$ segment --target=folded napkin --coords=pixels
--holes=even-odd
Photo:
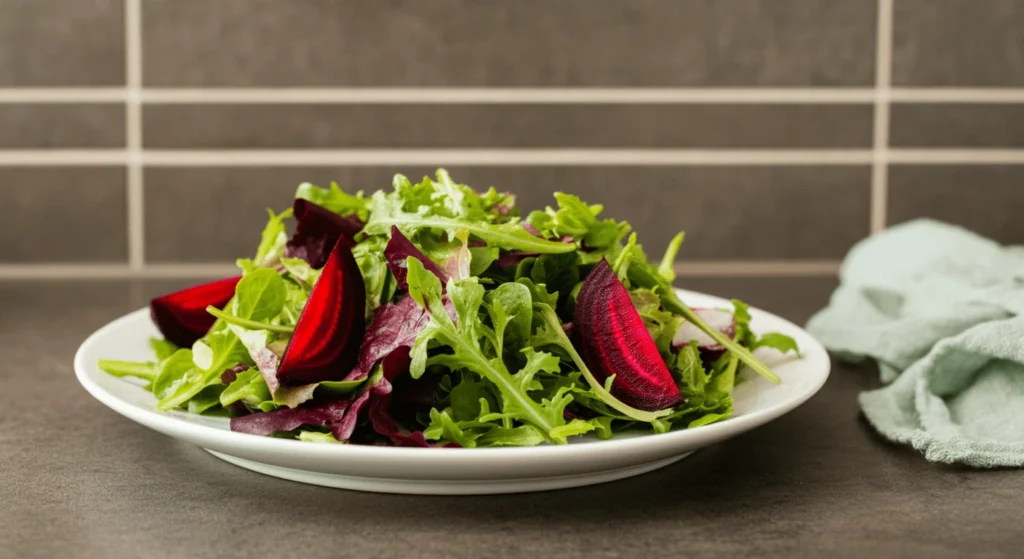
[[[840,269],[840,285],[827,307],[811,319],[807,329],[842,360],[877,360],[885,387],[860,394],[860,403],[867,420],[885,437],[895,442],[912,445],[932,461],[982,467],[1024,466],[1024,247],[1004,247],[961,228],[928,220],[919,220],[891,228],[854,246]]]

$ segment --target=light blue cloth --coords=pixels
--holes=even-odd
[[[911,445],[933,461],[983,467],[1024,467],[1024,247],[1004,247],[961,228],[928,220],[920,220],[893,227],[861,242],[850,251],[840,270],[841,283],[828,306],[809,321],[808,330],[842,360],[876,359],[886,386],[860,395],[860,404],[867,419],[884,436],[894,442]]]

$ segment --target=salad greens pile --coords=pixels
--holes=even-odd
[[[705,425],[728,418],[733,411],[732,392],[742,365],[778,383],[778,378],[751,353],[761,347],[797,353],[795,341],[779,333],[754,334],[746,304],[734,299],[732,309],[691,309],[673,290],[673,266],[684,235],[675,236],[659,261],[650,261],[628,223],[602,217],[602,205],[588,204],[571,194],[554,193],[555,205],[522,217],[513,195],[490,188],[482,193],[455,181],[442,169],[417,183],[396,174],[391,191],[345,193],[335,183],[328,188],[300,184],[294,208],[270,215],[253,258],[238,259],[240,275],[154,299],[151,306],[154,321],[167,339],[151,339],[154,358],[149,362],[100,361],[100,367],[112,375],[140,378],[157,399],[158,410],[229,416],[234,431],[326,443],[476,447],[560,444],[588,432],[604,440],[628,428],[659,432]]]

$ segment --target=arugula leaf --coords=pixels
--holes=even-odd
[[[256,407],[262,402],[272,399],[266,383],[257,369],[251,367],[238,373],[235,380],[226,387],[219,397],[220,404],[226,407],[241,400],[247,407]]]
[[[540,385],[534,380],[538,372],[555,372],[559,370],[559,359],[548,353],[525,349],[526,363],[515,375],[508,371],[498,352],[507,320],[494,321],[494,330],[482,323],[479,316],[484,289],[475,278],[449,282],[447,291],[457,314],[457,324],[452,321],[442,303],[440,281],[417,260],[411,257],[407,262],[410,294],[422,306],[430,312],[432,320],[420,334],[412,351],[411,373],[415,377],[422,375],[427,364],[442,365],[454,370],[465,368],[494,384],[500,397],[503,413],[536,427],[552,442],[564,444],[565,438],[553,429],[565,425],[564,408],[572,399],[567,391],[540,402],[534,401],[527,393]],[[426,359],[426,348],[429,341],[435,341],[451,348],[453,354],[440,354]],[[490,315],[493,321],[496,315],[492,309]]]
[[[330,432],[324,432],[308,430],[300,430],[296,438],[301,441],[331,444],[347,444],[347,441],[339,441]]]
[[[162,400],[175,390],[196,370],[191,349],[181,348],[161,363],[159,372],[155,379],[150,386],[150,390],[158,400]]]
[[[368,200],[363,197],[363,192],[359,191],[352,195],[346,193],[340,189],[336,183],[332,182],[329,189],[324,189],[308,183],[303,183],[298,186],[295,194],[295,198],[305,199],[340,215],[356,214],[361,220],[365,221],[367,216]]]
[[[792,351],[799,357],[800,353],[796,341],[791,337],[780,333],[772,332],[761,335],[753,345],[751,349],[757,349],[763,347],[773,348],[783,354]]]
[[[663,278],[669,282],[675,281],[676,275],[674,268],[676,257],[684,239],[684,233],[680,232],[671,240],[665,252],[659,267],[658,272]]]
[[[292,209],[288,209],[278,215],[268,207],[267,211],[269,219],[262,233],[260,242],[253,262],[259,266],[271,266],[283,256],[288,237],[284,220],[292,217]]]
[[[150,338],[149,343],[150,347],[153,351],[157,361],[160,362],[169,357],[177,351],[178,347],[173,343],[168,340],[157,338]]]
[[[370,215],[363,232],[369,235],[387,235],[392,226],[397,226],[408,235],[413,235],[424,229],[444,231],[452,239],[459,230],[466,230],[472,235],[484,241],[490,246],[510,250],[514,249],[539,253],[558,253],[573,252],[576,248],[571,244],[541,239],[530,234],[517,223],[489,223],[477,220],[455,218],[431,213],[413,213],[403,210],[403,199],[378,191],[370,198]]]
[[[159,372],[159,368],[156,362],[133,362],[113,360],[98,360],[98,367],[105,372],[119,378],[128,377],[135,377],[152,383],[156,378]]]

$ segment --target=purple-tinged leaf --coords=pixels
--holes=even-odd
[[[441,281],[443,285],[447,283],[448,275],[433,261],[424,255],[395,225],[391,227],[391,237],[385,248],[385,257],[389,267],[396,280],[399,290],[404,291],[408,290],[406,262],[408,257],[413,257],[423,263],[425,269],[437,276]]]
[[[314,203],[301,198],[295,200],[293,210],[297,223],[295,232],[285,245],[285,256],[291,258],[302,258],[314,269],[323,268],[332,249],[340,238],[344,238],[349,246],[354,245],[354,237],[362,229],[363,224],[356,215],[341,216]]]
[[[283,408],[270,412],[258,413],[232,418],[230,422],[230,426],[232,431],[264,436],[291,431],[303,426],[326,426],[334,431],[335,427],[349,424],[346,419],[354,405],[354,401],[349,399],[343,399],[322,403],[317,405],[297,408]],[[354,424],[355,418],[349,420]]]
[[[237,374],[247,370],[250,366],[240,363],[225,370],[221,375],[221,380],[222,384],[228,385],[236,380]]]
[[[430,314],[407,295],[396,304],[383,305],[376,310],[373,321],[364,335],[357,364],[344,379],[346,381],[362,379],[368,376],[376,363],[400,349],[405,349],[406,357],[417,336],[430,321]]]

